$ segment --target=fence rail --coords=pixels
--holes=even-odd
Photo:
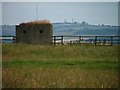
[[[107,45],[120,44],[120,36],[102,36],[88,35],[83,35],[79,36],[53,36],[53,43],[54,45],[59,44],[86,44],[101,45]]]
[[[16,36],[8,35],[10,36],[0,36],[0,43],[8,42],[15,43],[16,41]]]
[[[86,44],[101,45],[107,45],[120,44],[120,36],[102,36],[88,35],[83,35],[79,36],[52,36],[53,40],[53,43],[51,44],[55,45],[60,44],[60,45],[71,44]],[[16,36],[0,36],[0,42],[3,43],[9,41],[11,41],[11,43],[15,43],[16,41]]]

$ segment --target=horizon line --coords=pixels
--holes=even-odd
[[[102,23],[103,24],[98,23],[100,24],[96,23],[92,24],[84,21],[80,22],[72,22],[74,23],[70,22],[51,22],[51,24],[58,24],[56,23],[61,24],[82,24],[82,22],[84,22],[88,25],[95,25],[100,26],[98,25],[103,26],[101,25],[108,26],[120,26],[120,25],[114,25]],[[21,23],[17,24],[0,24],[3,25],[19,25]]]
[[[0,2],[120,2],[119,0],[108,0],[110,1],[106,0],[0,0]]]

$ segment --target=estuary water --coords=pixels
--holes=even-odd
[[[98,25],[84,25],[80,24],[76,23],[78,24],[64,23],[53,23],[53,35],[57,36],[62,35],[74,36],[87,35],[93,35],[100,36],[100,35],[104,36],[108,35],[106,36],[117,36],[119,35],[118,30],[119,32],[118,27],[119,26],[115,26],[103,25],[105,26],[101,25],[102,26]],[[1,27],[0,30],[0,36],[8,36],[13,35],[11,36],[16,36],[16,29],[15,25],[2,25],[4,26],[0,26]],[[71,40],[76,40],[79,38],[65,38],[63,39],[68,41]],[[9,43],[13,41],[9,40],[4,40],[1,42],[7,42]],[[86,38],[84,39],[88,39],[88,40],[92,38]]]

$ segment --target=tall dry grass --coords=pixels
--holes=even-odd
[[[24,88],[116,88],[118,85],[118,79],[117,72],[106,71],[96,70],[86,70],[78,68],[73,69],[69,68],[65,69],[67,68],[48,68],[42,67],[34,68],[26,67],[16,68],[10,67],[12,68],[3,68],[3,87],[6,88],[19,88],[17,87]]]
[[[101,46],[81,45],[69,45],[65,46],[63,45],[53,46],[48,45],[44,46],[38,45],[18,44],[3,44],[3,52],[2,50],[3,58],[3,79],[2,77],[3,83],[3,87],[5,88],[9,87],[10,89],[11,87],[16,88],[20,87],[23,88],[117,88],[118,84],[118,62],[118,52],[117,47],[119,46]]]

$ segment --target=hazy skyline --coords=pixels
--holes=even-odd
[[[0,0],[2,2],[119,2],[119,0]]]
[[[51,21],[52,23],[55,22],[64,22],[64,20],[71,21],[73,17],[74,21],[76,21],[80,23],[80,22],[85,21],[91,24],[101,24],[114,25],[118,25],[118,2],[84,2],[43,2],[45,3],[41,2],[37,3],[33,2],[3,2],[2,5],[2,23],[5,24],[18,24],[23,22],[32,21],[36,20],[38,14],[38,19],[43,20],[43,19],[47,19]],[[38,13],[36,16],[36,7],[38,3]]]

